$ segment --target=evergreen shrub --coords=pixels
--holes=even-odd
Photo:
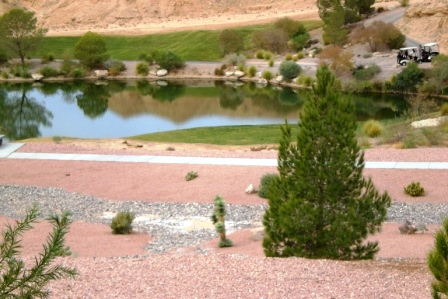
[[[185,177],[186,181],[189,181],[194,179],[198,177],[198,173],[193,171],[190,171],[190,173],[189,171]]]
[[[424,188],[420,185],[420,182],[413,182],[404,188],[405,193],[414,197],[423,196],[425,191],[424,192]]]
[[[268,71],[264,71],[262,74],[262,78],[266,79],[268,81],[272,79],[273,77],[273,76],[272,72]]]
[[[383,130],[381,124],[374,120],[369,120],[364,124],[363,129],[364,133],[368,136],[372,138],[380,136]]]
[[[274,173],[267,173],[262,176],[260,182],[258,194],[261,198],[263,198],[267,199],[268,197],[268,190],[275,180],[279,178],[279,175]]]
[[[147,76],[149,72],[149,66],[147,62],[143,61],[141,62],[139,62],[136,67],[136,73],[139,75],[143,76]]]
[[[57,77],[59,75],[59,71],[49,66],[45,66],[41,68],[40,67],[39,73],[45,77],[49,78],[50,77]]]
[[[112,230],[113,234],[129,234],[132,232],[133,226],[132,228],[132,223],[135,218],[135,214],[129,211],[121,211],[113,218],[110,226]]]

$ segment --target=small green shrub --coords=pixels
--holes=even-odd
[[[39,73],[45,77],[49,78],[50,77],[57,77],[59,75],[59,71],[49,66],[43,66],[39,71]]]
[[[441,107],[440,112],[442,116],[447,116],[448,114],[448,103],[444,103]]]
[[[136,67],[136,73],[139,75],[143,76],[147,76],[149,72],[149,66],[147,62],[143,61],[144,62],[139,62]]]
[[[372,53],[365,53],[363,56],[364,59],[367,59],[372,57],[373,56]]]
[[[374,120],[368,120],[363,126],[363,130],[366,135],[372,138],[380,136],[383,130],[381,124]]]
[[[404,188],[405,193],[414,197],[423,196],[425,191],[424,192],[424,188],[420,185],[420,182],[413,182]]]
[[[118,75],[122,72],[126,70],[126,66],[125,65],[122,61],[114,59],[110,59],[105,62],[105,66],[109,72],[110,75],[112,76],[116,76]]]
[[[274,65],[274,60],[272,59],[270,59],[268,65],[270,66],[268,67],[273,67]]]
[[[271,60],[273,58],[273,54],[269,51],[266,51],[262,54],[264,54],[263,57],[265,60]]]
[[[112,230],[113,234],[129,234],[132,232],[133,226],[132,228],[132,223],[135,218],[135,214],[133,212],[127,211],[121,211],[113,218],[110,226]]]
[[[8,73],[6,71],[2,71],[1,75],[3,79],[8,79],[9,77]]]
[[[189,171],[185,177],[185,180],[188,181],[192,180],[198,177],[198,176],[197,172],[191,171],[190,172]]]
[[[284,61],[280,64],[279,69],[279,71],[286,81],[290,81],[294,78],[295,78],[300,74],[302,70],[300,66],[296,62],[292,61]]]
[[[258,194],[261,198],[265,198],[266,200],[268,197],[268,191],[270,187],[277,178],[279,177],[278,174],[270,173],[266,174],[264,174],[261,179],[260,182]]]
[[[70,72],[70,76],[76,79],[76,78],[80,78],[84,77],[84,70],[80,68],[76,68],[74,69]]]
[[[168,50],[168,51],[157,50],[153,52],[152,51],[151,56],[155,63],[159,65],[162,69],[165,69],[169,71],[171,70],[183,68],[185,66],[185,62],[182,57],[173,52]]]
[[[268,71],[264,71],[262,74],[262,78],[266,79],[268,81],[272,79],[273,77],[273,76],[272,72]]]
[[[246,58],[244,55],[240,54],[233,53],[231,54],[227,54],[224,58],[224,64],[230,67],[233,66],[238,66],[243,65],[243,67],[246,63]]]
[[[255,55],[255,58],[260,59],[264,59],[264,51],[262,50],[258,50]]]
[[[302,52],[298,52],[297,55],[297,57],[299,60],[304,58],[305,56],[306,55]]]
[[[12,64],[10,68],[10,74],[11,74],[16,77],[27,78],[31,78],[31,74],[29,70],[29,67],[26,63],[25,65],[19,64]]]
[[[289,53],[285,55],[285,60],[288,61],[292,60],[293,58],[292,54],[289,54]]]
[[[256,67],[254,66],[250,66],[248,70],[248,74],[249,78],[250,78],[254,77],[257,71]]]
[[[399,0],[400,5],[403,7],[405,7],[409,5],[410,0]]]
[[[372,64],[372,65],[366,67],[360,66],[357,67],[353,73],[353,75],[356,80],[363,81],[370,80],[377,74],[381,72],[381,68],[377,65],[376,64]]]
[[[41,64],[45,64],[50,62],[53,61],[54,61],[54,55],[51,53],[47,53],[49,54],[44,54],[41,58]]]

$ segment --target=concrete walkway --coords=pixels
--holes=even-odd
[[[118,162],[151,163],[165,164],[218,165],[253,166],[268,166],[277,167],[277,159],[261,159],[239,158],[223,158],[201,157],[164,156],[144,156],[122,155],[79,154],[38,153],[16,153],[15,151],[24,145],[21,143],[6,143],[0,147],[0,158],[17,159],[51,160],[72,161]],[[373,162],[365,161],[365,169],[426,169],[441,170],[448,169],[448,162]]]

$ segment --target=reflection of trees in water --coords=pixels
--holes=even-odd
[[[78,107],[83,111],[85,115],[93,119],[98,117],[102,115],[107,111],[108,107],[108,100],[110,96],[109,90],[108,86],[98,84],[90,83],[83,87],[82,94],[76,95],[77,103]]]
[[[53,118],[53,115],[42,105],[36,101],[36,99],[27,97],[27,92],[34,88],[29,84],[13,84],[1,89],[0,92],[0,125],[10,140],[17,140],[29,138],[39,137],[41,134],[39,130],[39,126],[51,126],[51,122],[48,120]]]
[[[233,86],[231,86],[221,85],[216,87],[219,88],[220,107],[227,109],[236,110],[237,107],[243,103],[246,95],[245,88],[240,87],[240,88]]]
[[[406,110],[406,100],[402,96],[377,94],[359,95],[361,94],[351,95],[346,94],[342,96],[350,98],[354,101],[357,120],[380,119],[388,119],[398,117],[403,114]]]
[[[289,88],[273,88],[268,86],[263,88],[258,88],[252,89],[250,96],[254,104],[260,106],[264,107],[266,109],[272,110],[282,114],[287,114],[294,110],[298,111],[304,102],[303,97],[305,95]]]
[[[172,102],[178,98],[185,94],[186,86],[182,84],[176,83],[169,83],[165,86],[156,84],[143,80],[137,82],[137,89],[141,95],[150,95],[152,98],[161,102]]]

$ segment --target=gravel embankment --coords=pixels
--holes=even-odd
[[[0,215],[5,217],[18,218],[23,217],[25,210],[35,203],[39,206],[44,218],[54,211],[66,210],[72,212],[74,220],[95,223],[109,224],[113,214],[117,212],[127,210],[135,212],[136,216],[134,227],[136,231],[147,233],[153,237],[153,241],[148,245],[147,250],[151,252],[164,252],[174,248],[193,246],[202,242],[217,237],[214,228],[209,225],[211,215],[213,211],[213,204],[190,203],[186,204],[159,202],[161,203],[133,202],[118,202],[75,193],[70,193],[58,188],[43,188],[19,186],[0,186]],[[414,204],[394,202],[388,211],[387,221],[401,223],[405,218],[416,224],[441,224],[448,213],[448,204],[414,203]],[[227,205],[226,224],[229,232],[260,226],[266,205]]]

